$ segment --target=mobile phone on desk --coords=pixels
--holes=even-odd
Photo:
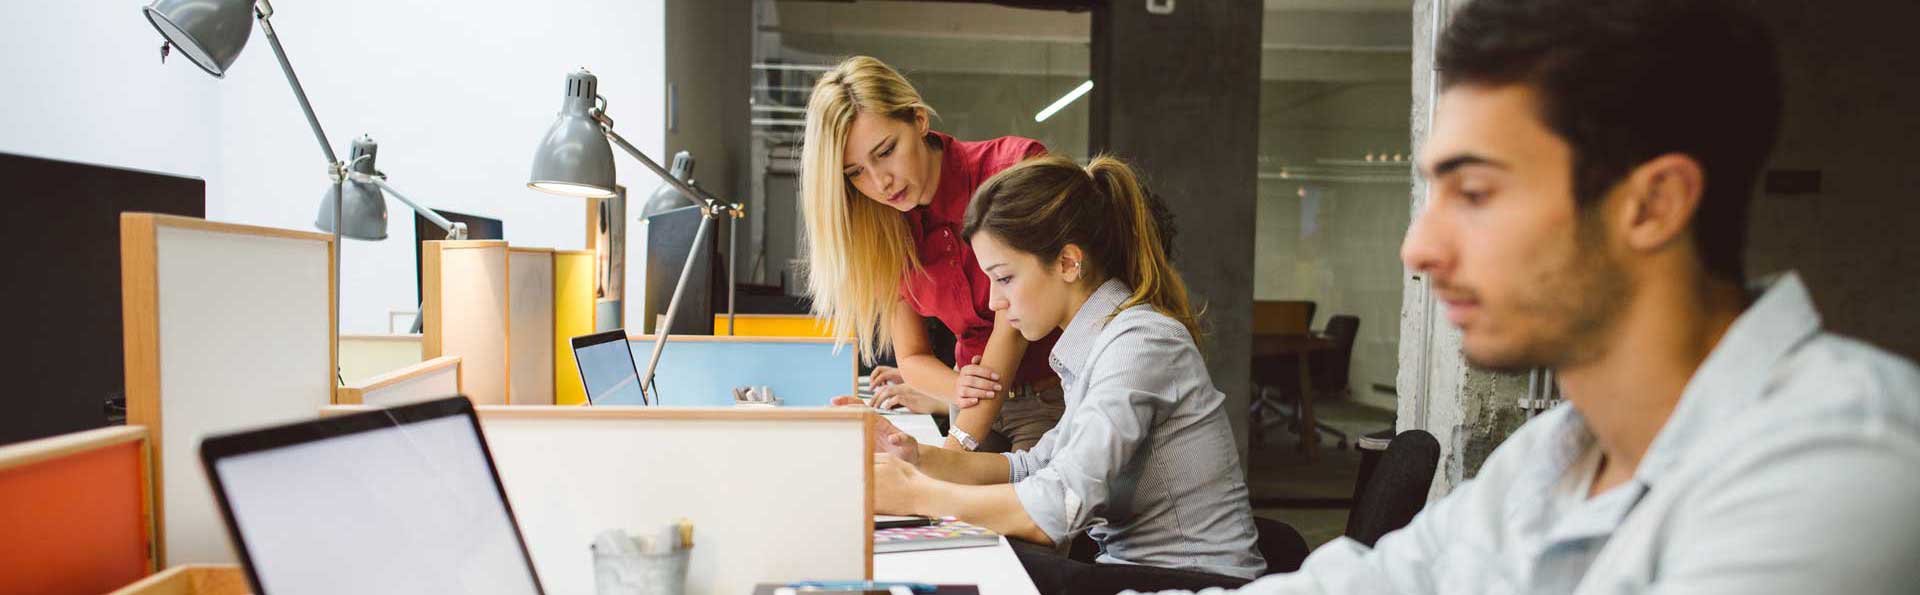
[[[929,517],[913,515],[902,516],[898,515],[874,515],[874,530],[931,526],[939,524],[941,520]]]

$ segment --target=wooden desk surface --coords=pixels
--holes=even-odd
[[[875,581],[899,581],[950,584],[977,584],[982,595],[1039,595],[1037,590],[1004,537],[997,546],[875,554],[872,574]],[[911,415],[885,415],[885,419],[924,444],[939,444],[944,441],[931,415],[915,414]]]

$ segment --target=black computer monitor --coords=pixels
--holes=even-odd
[[[656,321],[666,313],[703,216],[698,208],[690,206],[655,215],[647,219],[647,250],[644,263],[645,289],[642,321],[627,321],[628,327],[637,326],[649,333],[658,332]],[[671,329],[671,334],[708,335],[714,334],[714,313],[725,313],[724,248],[720,241],[725,222],[717,222],[706,237],[707,246],[699,251]]]
[[[434,210],[451,222],[466,223],[469,240],[504,240],[502,220],[437,209]],[[424,217],[416,213],[414,217],[416,244],[416,305],[424,300],[422,263],[425,241],[446,239],[446,233]]]
[[[119,214],[123,212],[148,212],[197,217],[205,217],[205,182],[199,178],[14,154],[0,153],[0,180],[6,180],[4,230],[0,232],[0,246],[9,265],[9,339],[22,347],[19,356],[5,358],[4,377],[14,382],[4,415],[0,415],[0,445],[105,426],[124,420],[124,391]]]

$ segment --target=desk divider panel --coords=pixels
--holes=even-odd
[[[457,355],[462,359],[462,387],[476,404],[508,404],[511,367],[509,248],[506,242],[496,240],[424,241],[422,260],[423,286],[423,358]]]
[[[695,524],[686,592],[692,594],[750,593],[755,583],[809,580],[866,580],[872,576],[871,414],[857,409],[739,409],[639,407],[481,406],[477,410],[489,449],[546,592],[558,595],[594,593],[594,572],[590,547],[595,536],[609,528],[654,535],[682,516]],[[367,407],[332,406],[325,414],[361,411]]]
[[[345,384],[349,386],[363,384],[369,379],[419,363],[425,359],[421,354],[421,336],[412,334],[356,335],[340,335],[339,355],[341,374]]]
[[[555,405],[554,376],[555,280],[553,250],[541,248],[511,248],[509,257],[511,365],[509,402],[521,405]]]
[[[728,333],[728,315],[720,312],[714,316],[715,335],[728,335],[746,337],[819,337],[831,338],[830,327],[809,314],[735,314],[733,323],[734,332]]]
[[[336,385],[335,274],[331,236],[326,234],[212,222],[190,218],[127,212],[121,217],[122,285],[128,424],[147,426],[153,448],[158,565],[236,562],[196,451],[206,435],[312,418],[316,409],[331,402]]]
[[[371,378],[360,384],[340,388],[336,400],[339,404],[362,404],[386,407],[462,394],[460,382],[460,358],[453,356],[442,356]]]
[[[0,592],[87,595],[109,591],[147,575],[155,569],[148,433],[142,426],[119,426],[73,433],[0,447],[0,536]]]
[[[655,384],[663,398],[661,404],[674,407],[733,407],[732,387],[741,386],[768,386],[785,407],[827,407],[834,396],[856,394],[857,359],[854,348],[836,348],[833,339],[796,337],[737,337],[673,334],[666,345],[655,374]],[[653,347],[653,335],[635,335],[628,338],[639,372],[643,375]]]
[[[595,314],[594,275],[595,270],[594,253],[590,251],[554,251],[554,280],[553,367],[554,405],[580,405],[586,403],[584,388],[571,348],[570,338],[594,333]]]

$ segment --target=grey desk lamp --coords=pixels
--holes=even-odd
[[[468,238],[466,224],[450,221],[436,211],[412,201],[386,182],[386,175],[374,167],[379,145],[370,137],[364,135],[353,142],[347,167],[347,182],[330,186],[323,199],[315,224],[318,229],[353,239],[376,241],[387,238],[387,214],[383,193],[392,196],[445,232],[447,240],[463,240]],[[421,334],[424,316],[418,314],[409,332]],[[337,231],[334,225],[336,220],[344,222]]]
[[[217,78],[221,79],[249,40],[253,20],[257,19],[327,161],[327,174],[334,182],[333,194],[338,196],[347,178],[347,165],[338,159],[323,131],[300,83],[292,69],[270,20],[274,10],[267,0],[157,0],[143,9],[144,15],[163,37],[162,58],[166,57],[168,48],[177,48],[196,65]],[[336,230],[333,244],[335,265],[340,262],[341,234]],[[340,207],[343,201],[334,201],[333,221],[341,220]],[[333,302],[335,325],[340,321],[338,299]]]
[[[375,240],[386,238],[383,189],[448,232],[449,239],[465,239],[465,228],[408,199],[385,182],[385,176],[374,169],[373,159],[378,147],[369,137],[355,141],[351,163],[338,160],[289,61],[270,20],[274,11],[268,0],[157,0],[142,10],[144,15],[166,40],[162,48],[163,60],[170,48],[176,48],[198,67],[221,79],[249,40],[253,21],[257,19],[327,161],[327,174],[332,181],[315,225],[334,234],[334,263],[341,263],[341,237]],[[338,299],[333,303],[335,325],[340,321]],[[345,225],[335,226],[333,222],[345,221]]]
[[[636,159],[676,191],[678,202],[659,195],[648,201],[641,215],[647,218],[661,211],[688,206],[698,207],[703,216],[668,306],[665,322],[655,331],[655,341],[645,370],[639,381],[644,395],[652,393],[654,404],[659,404],[659,397],[652,381],[695,262],[714,220],[724,217],[731,223],[743,216],[741,205],[721,201],[694,184],[671,174],[613,131],[613,121],[606,113],[606,100],[597,93],[597,77],[582,68],[567,75],[565,97],[557,119],[547,132],[536,153],[528,187],[555,194],[590,197],[614,197],[614,165],[609,141]],[[734,273],[730,247],[728,272],[729,312],[729,332],[732,332]]]
[[[347,168],[347,183],[329,186],[314,225],[322,231],[335,232],[352,239],[378,241],[387,238],[387,214],[383,195],[390,195],[445,232],[447,240],[462,240],[467,238],[466,224],[450,221],[436,211],[410,200],[386,181],[386,175],[374,168],[379,145],[367,135],[353,141]],[[337,216],[344,223],[337,232],[333,226]],[[345,201],[340,199],[344,190]]]

